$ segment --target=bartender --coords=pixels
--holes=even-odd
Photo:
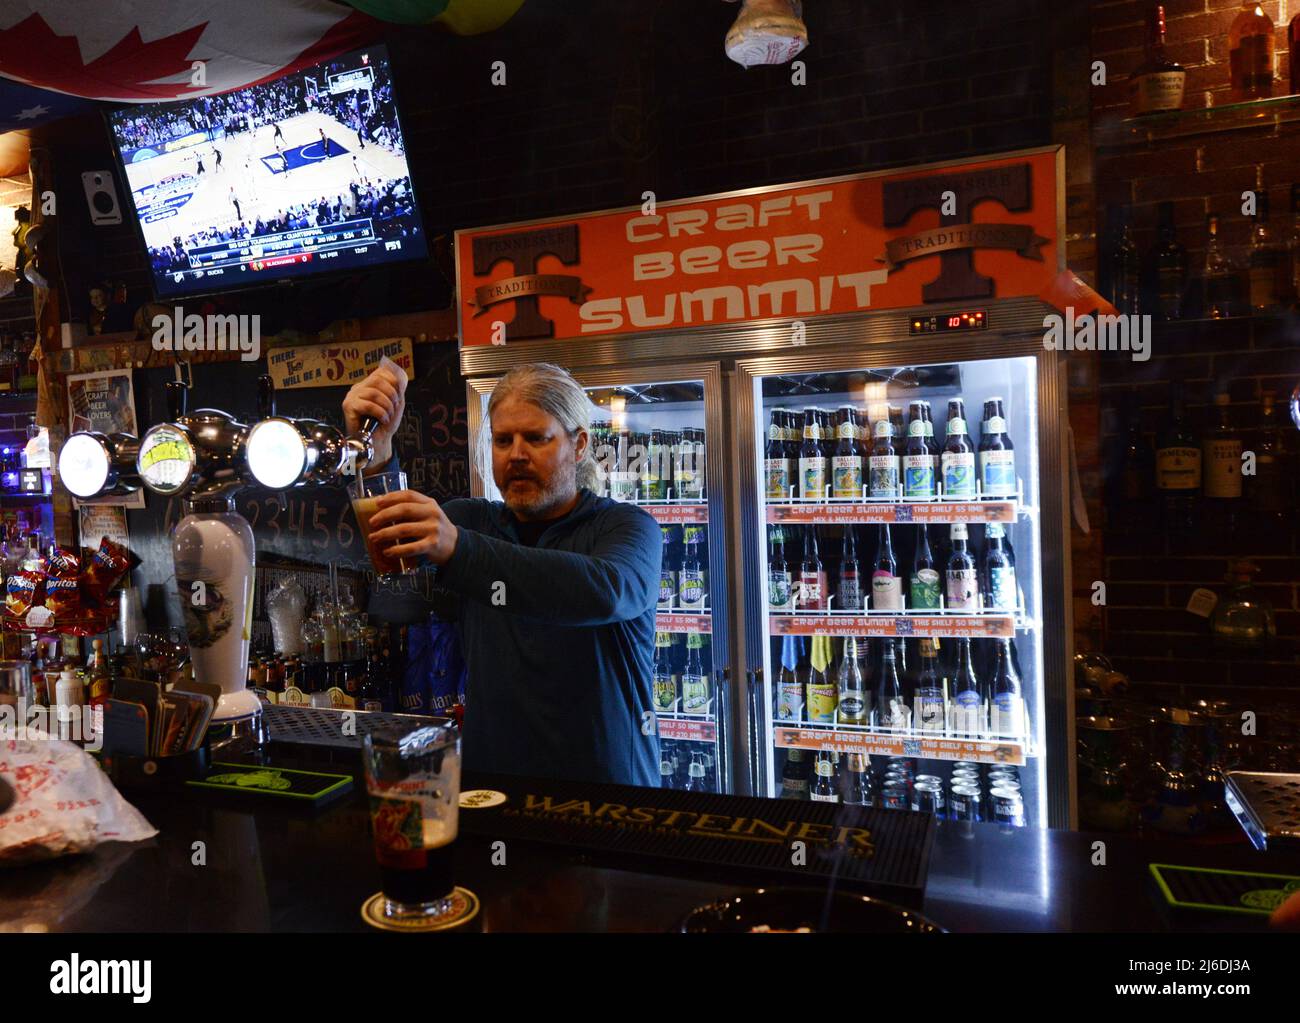
[[[595,495],[590,488],[596,477],[590,430],[591,403],[581,386],[561,367],[541,363],[515,367],[502,378],[491,395],[485,427],[490,443],[492,476],[504,501],[471,498],[440,503],[411,489],[381,496],[370,539],[396,558],[423,558],[437,573],[437,584],[461,597],[459,624],[469,673],[462,749],[467,769],[649,786],[658,785],[658,752],[651,707],[652,657],[662,544],[658,522],[642,509]],[[397,468],[390,444],[403,415],[405,382],[383,367],[350,389],[342,404],[348,430],[355,433],[367,416],[375,419],[373,471]]]

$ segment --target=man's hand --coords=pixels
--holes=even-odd
[[[456,548],[457,530],[434,499],[409,489],[381,495],[377,499],[378,510],[371,518],[371,541],[388,556],[394,558],[413,558],[423,555],[436,565],[446,564]]]
[[[405,405],[406,382],[399,380],[395,374],[382,367],[375,370],[363,380],[351,387],[345,396],[342,405],[347,433],[354,434],[360,431],[363,420],[369,416],[379,421],[372,439],[375,457],[372,467],[382,466],[392,458],[392,438],[400,424]]]

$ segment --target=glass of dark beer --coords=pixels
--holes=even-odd
[[[403,471],[393,471],[358,477],[352,489],[352,506],[369,556],[377,575],[382,576],[406,575],[416,571],[416,564],[405,559],[391,557],[384,548],[372,542],[370,520],[378,508],[377,500],[381,495],[407,489],[407,477]]]
[[[376,856],[380,867],[385,916],[392,920],[433,919],[449,914],[455,882],[453,862],[457,835],[460,779],[460,733],[453,722],[432,722],[409,727],[381,727],[362,737],[362,750]]]

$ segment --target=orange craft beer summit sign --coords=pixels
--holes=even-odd
[[[543,338],[572,339],[612,334],[673,330],[778,317],[792,319],[957,301],[980,301],[1045,294],[1064,268],[1060,234],[1060,148],[957,164],[929,166],[758,190],[701,200],[682,200],[545,222],[457,232],[458,297],[462,344],[471,347]]]

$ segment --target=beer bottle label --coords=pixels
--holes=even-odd
[[[374,700],[364,700],[361,709],[368,712],[381,712],[383,709],[382,701]]]
[[[1158,450],[1156,464],[1157,488],[1163,490],[1197,490],[1201,485],[1201,451],[1193,447],[1167,447]]]
[[[1016,605],[1016,585],[1014,569],[1009,566],[990,568],[989,577],[991,606],[998,609],[1013,610]]]
[[[769,610],[787,611],[792,609],[792,577],[789,571],[770,571],[769,576]]]
[[[915,707],[914,714],[917,726],[922,731],[943,731],[945,723],[945,710],[942,692],[938,690],[917,691],[915,699]]]
[[[808,721],[818,723],[834,723],[837,704],[837,691],[835,685],[828,682],[823,684],[809,685],[807,695],[807,707]]]
[[[910,715],[907,707],[901,696],[893,696],[885,704],[880,707],[880,726],[888,728],[907,728],[910,723]]]
[[[904,479],[904,497],[931,497],[935,495],[934,459],[930,454],[921,455],[904,455],[902,460]]]
[[[676,592],[674,574],[670,568],[665,568],[661,573],[658,596],[658,609],[663,610],[670,609]]]
[[[806,499],[821,499],[825,496],[826,480],[826,457],[800,457],[799,461],[801,488],[801,496]]]
[[[703,606],[704,598],[704,589],[702,571],[694,570],[683,570],[680,574],[679,597],[681,609],[698,609]]]
[[[780,683],[777,711],[778,719],[789,721],[801,721],[804,700],[803,687],[798,681],[788,681]]]
[[[853,423],[846,421],[839,424],[837,431],[837,436],[841,439],[856,439],[856,431]]]
[[[975,497],[975,454],[971,452],[952,452],[944,451],[941,457],[941,462],[945,495],[951,497]]]
[[[808,574],[801,574],[797,599],[797,605],[802,608],[811,609],[824,609],[825,605],[819,576]]]
[[[846,691],[839,694],[839,699],[837,711],[839,722],[852,724],[863,723],[866,717],[867,705],[862,693],[855,691]]]
[[[1203,445],[1204,492],[1207,497],[1220,498],[1240,498],[1242,494],[1242,442],[1238,439],[1211,439]]]
[[[811,801],[819,801],[835,803],[839,802],[839,796],[833,792],[828,794],[820,795],[814,790],[809,797]]]
[[[1008,450],[987,450],[980,453],[982,483],[985,493],[1003,494],[1014,491],[1016,483],[1015,476],[1014,451]]]
[[[901,579],[883,570],[873,571],[872,580],[872,604],[874,609],[883,610],[902,611],[903,605]]]
[[[655,677],[653,684],[653,701],[655,710],[667,712],[671,712],[677,699],[677,688],[673,675]]]
[[[809,786],[807,779],[797,778],[783,778],[782,787],[782,794],[784,798],[803,799],[807,799]]]
[[[940,610],[940,576],[938,571],[931,568],[922,568],[912,574],[910,582],[911,598],[911,605],[914,610]]]
[[[912,419],[908,426],[908,437],[919,437],[924,438],[926,434],[926,425],[925,421],[918,419]]]
[[[790,460],[785,458],[770,458],[765,460],[766,498],[776,500],[789,498],[790,476]]]
[[[706,676],[694,674],[682,674],[682,699],[683,713],[705,713],[708,701],[708,682]]]
[[[982,702],[977,691],[967,690],[956,695],[954,702],[954,730],[967,734],[981,734]]]
[[[974,611],[978,609],[976,573],[974,569],[960,569],[947,571],[947,605],[950,610],[961,610]]]
[[[637,475],[631,472],[623,471],[615,471],[610,473],[610,497],[615,500],[624,502],[635,501],[637,488]]]
[[[309,701],[306,694],[298,686],[287,685],[283,692],[279,696],[278,703],[293,706],[306,706]]]
[[[859,578],[856,574],[841,576],[838,598],[838,606],[840,610],[863,610],[862,593]]]
[[[1155,72],[1134,76],[1133,99],[1136,113],[1148,113],[1182,109],[1187,74],[1185,70]]]
[[[947,435],[951,436],[959,434],[963,435],[967,433],[967,423],[963,418],[949,418],[947,425]]]
[[[832,493],[835,498],[859,498],[862,492],[862,456],[833,456],[832,461]]]
[[[1025,719],[1023,699],[1018,693],[1000,693],[995,696],[990,708],[991,716],[991,731],[997,735],[1009,737],[1023,736]]]
[[[899,479],[899,460],[897,456],[880,456],[872,455],[869,459],[870,466],[869,473],[869,484],[871,497],[891,497],[897,494]]]

